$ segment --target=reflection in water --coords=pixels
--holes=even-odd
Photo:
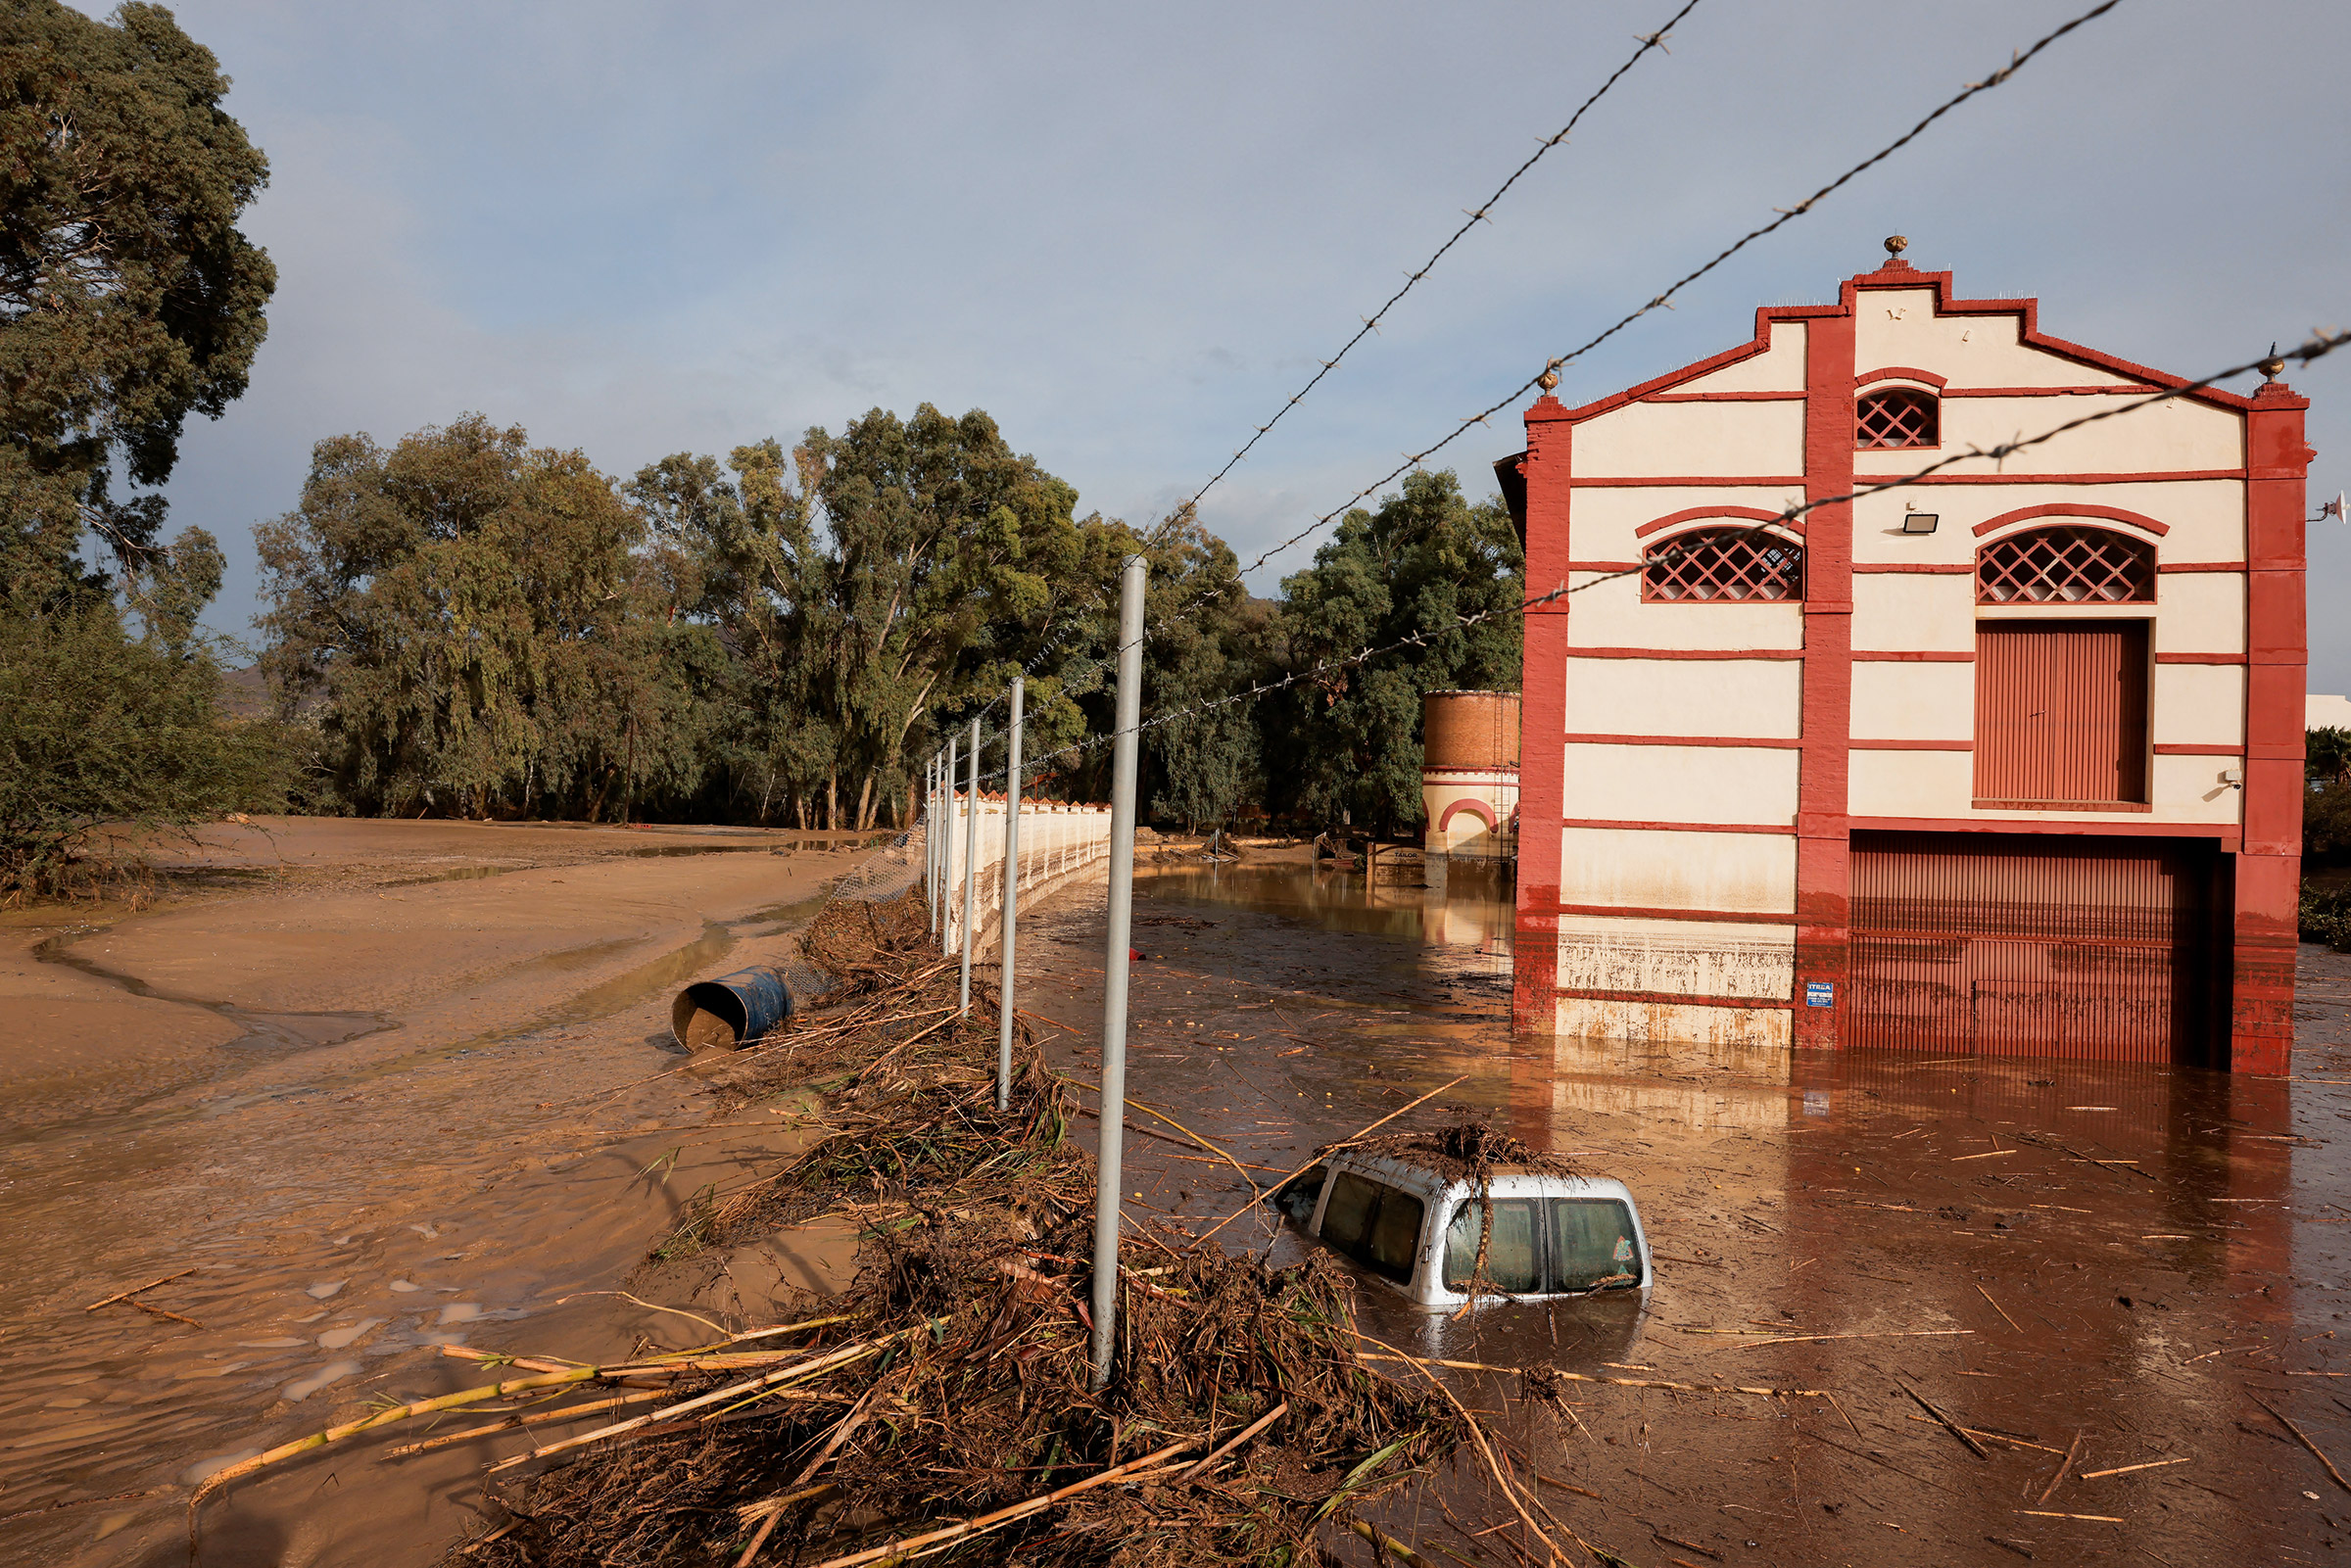
[[[1516,1378],[1448,1372],[1468,1402],[1502,1412],[1536,1465],[1605,1498],[1578,1531],[1640,1561],[1652,1527],[1741,1561],[1751,1539],[1778,1562],[2132,1561],[2142,1538],[2167,1561],[2278,1560],[2327,1535],[2331,1483],[2243,1393],[2253,1386],[2336,1455],[2351,1451],[2351,1404],[2337,1405],[2339,1358],[2351,1197],[2330,1134],[2351,1065],[2306,1018],[2303,1048],[2336,1084],[2103,1064],[1865,1053],[1798,1053],[1509,1034],[1509,884],[1431,889],[1285,866],[1160,870],[1139,880],[1128,1094],[1227,1148],[1264,1181],[1457,1077],[1418,1118],[1479,1115],[1634,1187],[1658,1261],[1647,1313],[1620,1302],[1484,1307],[1459,1317],[1418,1312],[1367,1278],[1358,1288],[1366,1331],[1419,1355],[1586,1374],[1834,1391],[1840,1402],[1664,1404],[1629,1391],[1591,1395],[1569,1420],[1531,1412]],[[1095,1075],[1100,917],[1097,905],[1046,913],[1038,1006],[1071,1025],[1047,1049],[1082,1084]],[[1129,1136],[1138,1221],[1159,1211],[1204,1228],[1251,1203],[1238,1179],[1204,1157]],[[1254,1212],[1220,1237],[1287,1259],[1308,1243]],[[1905,1385],[1991,1438],[1978,1458],[1908,1400]],[[2079,1463],[2039,1516],[2030,1510],[2079,1431]],[[2344,995],[2351,960],[2309,951]],[[2339,993],[2322,1019],[2330,1040],[2346,1016]]]

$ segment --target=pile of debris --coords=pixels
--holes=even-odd
[[[466,1562],[553,1565],[774,1560],[851,1568],[955,1547],[988,1561],[1177,1563],[1312,1556],[1312,1534],[1326,1515],[1394,1488],[1458,1443],[1458,1417],[1442,1402],[1369,1373],[1357,1356],[1344,1277],[1324,1262],[1273,1272],[1176,1232],[1129,1240],[1111,1383],[1089,1393],[1091,1161],[1068,1140],[1076,1107],[1024,1035],[1008,1110],[994,1108],[992,1005],[954,1013],[955,976],[927,946],[920,897],[828,913],[808,934],[808,954],[842,983],[827,1001],[869,1022],[752,1059],[729,1092],[755,1096],[777,1081],[828,1080],[827,1137],[716,1209],[707,1240],[724,1245],[817,1212],[854,1212],[865,1226],[857,1279],[765,1366],[716,1366],[671,1382],[678,1402],[569,1444],[552,1467],[493,1489],[504,1518],[461,1551]]]

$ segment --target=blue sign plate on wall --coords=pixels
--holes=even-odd
[[[1808,1007],[1820,1008],[1833,1007],[1835,1003],[1835,982],[1823,981],[1808,981],[1805,987],[1805,1000]]]

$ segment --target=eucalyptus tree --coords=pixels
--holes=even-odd
[[[1429,690],[1455,688],[1518,689],[1523,556],[1512,523],[1498,499],[1469,504],[1449,471],[1414,473],[1373,510],[1350,510],[1309,568],[1286,579],[1276,629],[1280,668],[1302,679],[1260,705],[1275,809],[1331,825],[1345,819],[1386,832],[1419,819],[1421,697]],[[1364,648],[1408,644],[1361,663],[1344,662]],[[1478,613],[1492,616],[1471,628],[1460,623]]]
[[[221,556],[212,536],[194,527],[164,543],[164,497],[188,415],[218,416],[245,389],[275,278],[270,261],[235,225],[266,180],[266,162],[221,106],[228,84],[216,60],[156,5],[125,4],[105,24],[53,0],[0,0],[0,894],[49,891],[136,837],[120,829],[182,825],[267,798],[272,770],[264,733],[222,720],[216,670],[196,619],[219,587]]]

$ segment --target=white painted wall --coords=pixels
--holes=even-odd
[[[1575,661],[1566,686],[1565,730],[1570,734],[1680,736],[1795,738],[1800,726],[1801,663],[1792,660],[1587,659]]]
[[[1735,506],[1776,513],[1803,503],[1802,486],[1675,486],[1578,487],[1571,499],[1570,541],[1574,559],[1581,561],[1638,561],[1648,540],[1637,537],[1637,529],[1650,522],[1696,507]]]
[[[1560,988],[1628,990],[1687,995],[1787,1000],[1794,992],[1794,927],[1739,923],[1562,917],[1559,929],[1558,982]]]
[[[1599,829],[1568,826],[1562,830],[1561,903],[1616,907],[1703,910],[1794,915],[1796,840],[1792,834]]]
[[[1738,649],[1800,647],[1802,632],[1800,605],[1795,602],[1642,603],[1638,574],[1605,579],[1600,574],[1576,573],[1570,581],[1580,587],[1569,601],[1568,632],[1569,645],[1656,649]]]
[[[1767,1007],[1744,1008],[1583,998],[1561,995],[1558,1002],[1556,1027],[1559,1034],[1597,1039],[1689,1043],[1712,1047],[1738,1047],[1784,1052],[1793,1047],[1792,1009]]]
[[[2223,744],[2242,747],[2244,733],[2244,668],[2236,665],[2158,665],[2153,672],[2151,729],[2155,744]]]
[[[1805,323],[1799,321],[1776,321],[1769,324],[1769,348],[1764,352],[1672,388],[1676,393],[1703,393],[1805,390]]]
[[[1638,402],[1576,425],[1572,450],[1575,474],[1580,478],[1795,475],[1802,472],[1803,403],[1795,401],[1761,402]]]
[[[1857,661],[1852,669],[1850,735],[1857,739],[1968,740],[1972,738],[1974,668],[1971,663]]]
[[[2128,378],[2022,345],[2022,312],[1936,317],[1933,288],[1910,290],[1869,290],[1859,297],[1854,322],[1856,374],[1893,364],[1929,369],[1947,378],[1951,385],[1975,388],[2128,385]]]
[[[1976,607],[1971,577],[1960,575],[1856,574],[1853,584],[1852,646],[1857,650],[1892,651],[1937,651],[1974,653]]]
[[[1797,808],[1798,752],[1791,748],[1716,747],[1572,742],[1566,745],[1563,798],[1564,816],[1571,821],[1580,819],[1768,826],[1792,826]]]

